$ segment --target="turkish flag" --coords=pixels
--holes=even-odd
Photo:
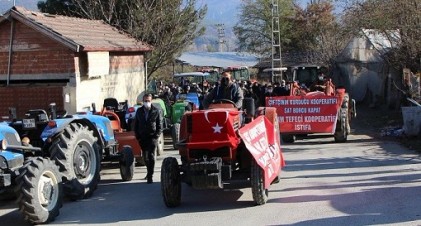
[[[192,127],[192,131],[188,146],[191,148],[199,147],[201,144],[203,149],[203,143],[211,144],[205,147],[207,149],[213,150],[221,147],[229,143],[230,148],[236,148],[239,142],[239,139],[236,135],[236,131],[235,127],[239,128],[240,124],[239,111],[226,109],[210,109],[212,110],[196,111],[191,113]]]

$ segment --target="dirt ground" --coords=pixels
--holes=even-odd
[[[381,107],[371,108],[365,105],[357,105],[357,117],[352,120],[351,125],[354,133],[366,133],[376,139],[383,140],[393,140],[400,143],[405,146],[418,152],[421,153],[421,136],[413,137],[408,137],[404,135],[399,135],[393,134],[385,135],[385,131],[396,131],[403,126],[403,121],[402,114],[401,110],[393,109],[389,109],[385,107]]]

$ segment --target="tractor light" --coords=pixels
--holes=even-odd
[[[51,128],[53,128],[57,127],[57,123],[53,120],[52,120],[48,122],[48,126]]]
[[[134,107],[130,107],[129,109],[128,107],[128,113],[131,113],[135,112],[135,108]]]
[[[2,141],[1,139],[0,146],[0,152],[7,149],[7,141],[8,140],[4,139]]]

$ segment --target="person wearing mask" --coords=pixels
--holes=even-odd
[[[320,73],[318,76],[317,82],[316,80],[310,87],[310,91],[319,91],[324,92],[326,88],[326,84],[327,78],[323,73]]]
[[[155,162],[155,151],[158,144],[158,140],[160,136],[163,131],[163,120],[162,115],[159,109],[152,105],[152,94],[147,93],[143,97],[143,105],[136,112],[135,120],[134,125],[134,130],[136,138],[141,146],[143,158],[144,158],[147,170],[147,176],[146,174],[147,183],[150,184],[153,182],[153,177]]]
[[[231,74],[228,72],[224,72],[221,77],[220,84],[209,92],[204,99],[203,104],[205,109],[207,109],[212,102],[216,100],[225,99],[230,100],[234,102],[237,109],[241,109],[243,104],[244,95],[242,90],[237,84],[232,81]]]
[[[284,80],[282,80],[279,86],[274,88],[273,92],[274,96],[288,96],[290,91],[289,89],[290,88],[286,86],[286,81]]]

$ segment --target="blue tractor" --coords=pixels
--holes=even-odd
[[[93,114],[89,112],[83,112],[75,115],[57,114],[55,109],[55,105],[50,105],[50,114],[43,110],[39,109],[28,111],[24,119],[18,120],[15,118],[8,124],[15,129],[23,140],[26,139],[31,140],[30,145],[38,147],[37,151],[25,152],[25,157],[36,156],[42,156],[49,157],[58,167],[60,175],[63,179],[63,186],[65,195],[74,200],[86,198],[92,195],[98,184],[100,179],[100,175],[101,161],[118,161],[120,169],[121,176],[124,181],[128,181],[132,179],[134,172],[134,157],[132,149],[129,145],[119,149],[119,144],[115,137],[111,122],[107,117]]]
[[[4,197],[17,196],[17,202],[19,207],[19,211],[23,214],[25,219],[31,223],[36,224],[46,223],[53,220],[57,216],[62,205],[63,190],[62,189],[62,180],[60,175],[58,166],[51,160],[47,157],[39,156],[25,157],[25,153],[36,153],[41,151],[41,148],[31,146],[22,142],[16,130],[4,123],[0,123],[0,196]]]

